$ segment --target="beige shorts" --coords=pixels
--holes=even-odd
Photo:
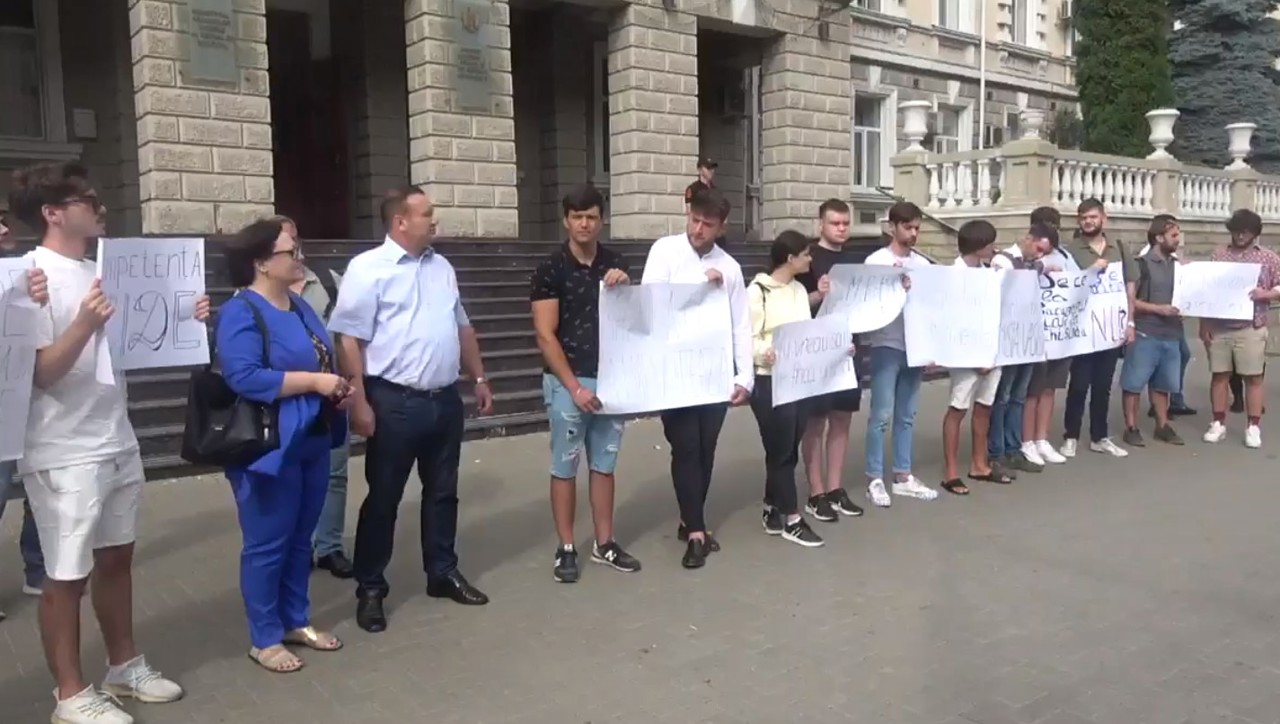
[[[1216,330],[1208,349],[1209,366],[1212,373],[1217,374],[1236,373],[1248,377],[1263,374],[1266,357],[1268,331],[1267,327],[1255,328]]]
[[[1001,370],[997,368],[992,370],[985,375],[980,375],[976,369],[949,369],[950,382],[950,407],[960,410],[968,410],[975,403],[989,408],[994,401],[1001,376]]]
[[[141,490],[145,477],[139,450],[134,449],[107,460],[30,473],[23,479],[44,554],[47,577],[57,581],[73,581],[87,578],[93,569],[95,550],[134,543],[136,536],[136,523]]]

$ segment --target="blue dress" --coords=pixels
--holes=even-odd
[[[332,342],[316,312],[298,297],[290,294],[293,310],[279,310],[252,290],[244,290],[223,305],[218,313],[215,350],[226,382],[235,393],[256,402],[278,405],[280,446],[245,467],[226,468],[237,505],[243,541],[241,559],[241,586],[253,647],[263,648],[280,644],[286,632],[310,625],[308,586],[311,566],[311,540],[326,497],[330,449],[344,443],[347,427],[344,416],[326,410],[324,397],[312,393],[279,398],[286,371],[322,372],[322,356],[327,364],[335,358]],[[257,309],[264,319],[270,338],[269,359],[263,362],[262,337],[249,305]],[[327,426],[319,419],[328,413]]]

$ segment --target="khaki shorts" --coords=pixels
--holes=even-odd
[[[993,404],[1001,376],[1001,369],[996,368],[981,376],[976,369],[949,369],[950,385],[950,407],[959,410],[969,410],[974,403],[987,407]]]
[[[1264,370],[1268,332],[1267,327],[1255,328],[1216,330],[1207,350],[1211,372],[1215,374],[1225,374],[1234,372],[1246,377],[1262,375]]]

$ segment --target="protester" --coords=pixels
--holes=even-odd
[[[805,469],[809,495],[805,510],[818,521],[836,522],[839,515],[858,516],[863,514],[863,509],[852,501],[843,485],[842,479],[853,413],[860,409],[861,390],[856,388],[817,396],[807,401],[805,427],[800,449]],[[822,203],[818,211],[818,242],[811,247],[811,262],[808,271],[795,276],[807,290],[812,313],[816,313],[830,287],[828,274],[835,265],[857,263],[857,252],[847,246],[851,221],[851,210],[843,200],[832,198]]]
[[[1200,337],[1207,347],[1211,374],[1211,396],[1213,420],[1203,438],[1205,442],[1216,443],[1225,439],[1227,432],[1225,425],[1229,380],[1233,371],[1243,376],[1247,425],[1244,438],[1245,445],[1250,448],[1260,448],[1262,444],[1260,424],[1265,402],[1264,369],[1268,332],[1267,323],[1270,304],[1280,298],[1280,256],[1260,245],[1262,222],[1260,216],[1251,210],[1240,209],[1234,212],[1227,224],[1231,239],[1229,244],[1214,251],[1210,260],[1259,264],[1261,268],[1256,288],[1249,291],[1249,297],[1254,303],[1254,318],[1246,321],[1202,319],[1199,328]]]
[[[1184,326],[1180,335],[1179,363],[1179,389],[1170,396],[1168,414],[1170,418],[1196,415],[1197,411],[1186,404],[1184,392],[1186,372],[1192,356]],[[1153,217],[1153,222],[1163,220],[1177,220],[1174,216],[1167,214],[1161,214]],[[1156,418],[1154,397],[1148,409],[1148,417]],[[1149,243],[1136,257],[1140,259],[1148,254],[1153,245]],[[1178,253],[1174,251],[1171,256],[1174,260],[1180,260]],[[1234,385],[1238,377],[1234,374],[1232,378]]]
[[[889,507],[892,501],[884,481],[884,460],[885,438],[892,421],[892,450],[893,494],[933,501],[939,495],[912,474],[913,430],[923,369],[910,367],[907,360],[904,321],[900,313],[888,326],[865,335],[864,344],[870,347],[871,387],[871,409],[865,441],[867,496],[877,507]],[[914,250],[923,216],[919,206],[903,200],[891,206],[888,213],[890,236],[888,245],[872,253],[864,262],[869,265],[893,266],[903,269],[903,285],[910,289],[909,269],[929,264],[927,259]]]
[[[777,357],[773,344],[773,334],[783,324],[810,319],[809,294],[795,276],[809,271],[811,261],[809,240],[798,231],[783,231],[770,248],[770,272],[758,274],[747,289],[752,331],[752,350],[755,367],[755,384],[750,403],[760,434],[765,456],[765,490],[762,523],[766,533],[805,547],[818,547],[824,544],[823,539],[811,529],[800,513],[796,490],[795,473],[799,460],[799,447],[806,420],[804,407],[810,400],[775,405],[772,372]]]
[[[348,266],[329,325],[337,340],[339,367],[350,378],[353,389],[350,413],[352,431],[367,438],[365,469],[369,491],[359,513],[353,560],[357,585],[357,625],[369,632],[383,632],[388,624],[383,603],[390,589],[384,572],[392,557],[396,522],[407,479],[415,463],[423,488],[421,507],[422,555],[429,597],[447,598],[464,605],[485,605],[490,600],[460,573],[455,549],[458,508],[458,471],[465,418],[458,382],[461,365],[473,381],[477,407],[481,416],[491,413],[493,397],[486,380],[477,337],[460,300],[454,268],[430,246],[436,227],[433,204],[421,188],[409,185],[388,192],[381,203],[381,217],[388,234],[382,245],[357,255]]]
[[[289,288],[304,278],[301,245],[280,220],[263,220],[247,226],[225,245],[226,262],[231,285],[241,290],[219,309],[216,345],[218,361],[228,386],[241,398],[275,406],[280,446],[246,465],[229,466],[226,471],[236,501],[242,536],[240,584],[252,641],[249,657],[267,670],[278,673],[296,672],[305,663],[285,647],[289,643],[320,651],[336,651],[343,645],[333,634],[317,631],[311,624],[308,588],[312,556],[312,538],[326,499],[331,449],[346,443],[345,407],[349,404],[350,386],[336,371],[333,346],[318,314]],[[270,352],[264,360],[264,345]]]
[[[754,379],[751,351],[751,330],[747,297],[740,264],[715,243],[729,214],[729,202],[717,189],[698,190],[688,204],[686,233],[659,238],[650,248],[643,270],[642,283],[708,283],[723,286],[728,292],[733,338],[734,377],[728,405],[736,406],[748,403]],[[688,543],[681,565],[689,569],[704,567],[708,553],[720,551],[720,544],[706,527],[705,504],[713,474],[716,447],[728,406],[722,402],[663,411],[661,417],[664,433],[671,450],[671,473],[681,517],[677,538]]]
[[[1070,358],[1043,361],[1033,366],[1028,386],[1027,400],[1023,415],[1022,454],[1032,467],[1066,463],[1066,458],[1055,449],[1048,439],[1052,425],[1056,392],[1067,387],[1071,363]],[[1080,270],[1073,257],[1062,248],[1058,241],[1054,240],[1052,252],[1041,261],[1045,271],[1057,270],[1075,272]],[[1039,207],[1030,214],[1030,223],[1047,225],[1056,231],[1061,229],[1061,217],[1059,212],[1051,207]]]
[[[1108,433],[1109,404],[1116,367],[1122,352],[1122,346],[1084,354],[1073,358],[1064,416],[1064,441],[1061,453],[1068,458],[1076,455],[1087,398],[1089,411],[1090,451],[1126,458],[1128,451],[1113,443]],[[1112,263],[1120,264],[1129,301],[1124,343],[1131,344],[1134,338],[1133,301],[1138,275],[1138,269],[1126,245],[1121,240],[1109,238],[1105,232],[1106,214],[1104,205],[1094,197],[1080,202],[1077,211],[1078,231],[1068,250],[1079,267],[1102,271]]]
[[[579,464],[584,453],[589,470],[589,494],[595,533],[590,560],[627,573],[639,571],[642,564],[618,544],[614,537],[615,470],[624,429],[623,417],[601,414],[602,403],[595,394],[599,360],[599,287],[630,284],[629,265],[623,256],[599,243],[603,226],[604,198],[596,188],[587,184],[571,190],[562,200],[563,223],[569,240],[538,265],[531,277],[531,307],[538,345],[544,359],[543,394],[550,427],[550,498],[554,524],[559,540],[554,559],[553,576],[557,582],[576,583],[580,575],[575,544],[576,482]]]

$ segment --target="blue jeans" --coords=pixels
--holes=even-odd
[[[543,396],[549,419],[551,458],[550,475],[560,480],[571,480],[577,477],[579,463],[584,452],[590,471],[612,476],[615,470],[625,423],[625,417],[582,412],[575,403],[572,395],[554,375],[543,373]],[[595,392],[596,382],[595,378],[579,377],[578,381],[585,388]]]
[[[347,501],[348,467],[350,452],[350,438],[340,447],[331,450],[329,459],[328,486],[324,504],[316,530],[314,540],[314,551],[317,558],[337,553],[344,553],[343,540],[345,528],[345,514]]]
[[[1191,349],[1187,341],[1185,331],[1180,340],[1180,352],[1181,356],[1180,365],[1179,385],[1177,389],[1171,396],[1170,402],[1173,407],[1186,407],[1184,392],[1186,370],[1191,360]]]
[[[871,410],[865,439],[866,455],[865,473],[869,479],[884,479],[885,438],[892,420],[892,441],[893,473],[905,475],[911,473],[912,459],[913,430],[923,369],[909,367],[905,351],[887,347],[872,347],[870,354],[871,378]]]
[[[996,458],[1010,455],[1020,450],[1022,443],[1021,432],[1027,394],[1034,365],[1027,364],[1008,367],[1003,369],[991,415],[988,452],[991,457]]]
[[[16,461],[0,462],[0,517],[2,517],[9,498],[23,497],[23,519],[19,541],[19,546],[24,566],[24,579],[27,586],[38,588],[42,586],[45,575],[44,560],[35,523],[29,503],[22,494],[22,488],[20,480],[16,478]]]

